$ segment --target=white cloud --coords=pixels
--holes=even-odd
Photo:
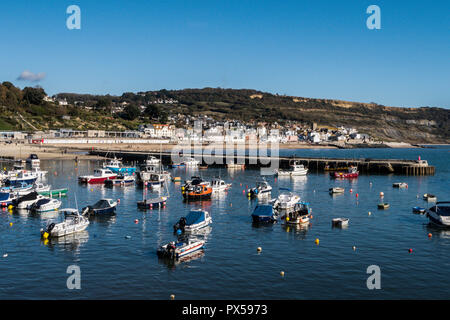
[[[28,70],[24,70],[26,71],[23,71],[17,79],[17,80],[21,80],[35,82],[39,81],[45,78],[46,74],[42,72],[37,74],[29,71]]]

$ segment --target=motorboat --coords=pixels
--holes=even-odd
[[[378,209],[388,209],[390,207],[389,203],[379,203],[378,205]]]
[[[49,192],[52,186],[41,183],[34,183],[33,186],[33,190],[39,193],[44,192]]]
[[[214,178],[211,182],[211,187],[213,192],[219,192],[227,190],[231,187],[231,184],[227,184],[224,180],[218,178]]]
[[[412,208],[413,213],[415,213],[422,214],[426,212],[426,208],[421,207],[417,206],[416,206]]]
[[[330,172],[331,177],[336,178],[356,178],[359,176],[359,172],[355,166],[350,166],[347,172],[338,171],[340,172]]]
[[[34,191],[25,195],[19,196],[14,200],[12,204],[18,209],[30,209],[33,204],[42,199],[45,199],[46,197],[39,194],[35,191]]]
[[[450,227],[450,202],[437,202],[434,206],[430,207],[426,212],[429,219],[433,224],[443,227]]]
[[[124,186],[133,185],[135,182],[135,176],[133,175],[121,174],[116,177],[117,178],[106,180],[104,181],[105,185],[110,186]]]
[[[24,195],[29,193],[33,191],[33,185],[22,182],[19,184],[15,185],[6,187],[2,187],[0,190],[0,192],[8,192],[13,193],[16,195]]]
[[[289,170],[276,170],[276,174],[278,174],[278,176],[303,176],[307,174],[308,170],[308,169],[303,166],[305,165],[300,164],[296,161],[294,161],[294,163],[290,165],[290,166]]]
[[[188,157],[184,159],[182,163],[187,167],[196,167],[198,166],[200,162],[194,158],[190,157]]]
[[[283,193],[278,196],[273,205],[274,209],[277,210],[288,210],[294,208],[294,207],[300,200],[300,196],[296,195],[291,192],[289,193]]]
[[[138,201],[137,204],[138,208],[143,209],[150,209],[165,208],[168,197],[164,196],[160,196],[152,198],[141,200],[143,201]]]
[[[51,198],[44,198],[40,199],[29,207],[29,210],[38,213],[53,211],[58,210],[62,203],[60,200]]]
[[[192,191],[196,185],[203,184],[206,182],[200,177],[196,176],[192,176],[190,180],[186,180],[185,182],[181,187],[181,189],[182,193]]]
[[[264,223],[268,222],[271,223],[276,222],[277,216],[271,204],[260,204],[258,205],[257,205],[253,212],[251,216],[254,223]]]
[[[190,238],[185,239],[181,239],[177,241],[173,241],[165,245],[160,246],[157,250],[157,256],[163,258],[178,259],[184,256],[186,256],[203,248],[206,241]]]
[[[153,156],[148,156],[144,163],[147,166],[159,166],[161,162],[160,159],[157,158]]]
[[[39,167],[40,165],[40,160],[36,154],[30,154],[30,156],[26,159],[26,163],[32,164],[30,165],[33,167]]]
[[[311,208],[309,207],[309,203],[301,201],[302,202],[297,202],[292,209],[287,212],[286,213],[286,214],[281,217],[285,224],[294,224],[296,225],[301,224],[305,224],[309,223],[311,215]]]
[[[2,207],[6,207],[12,204],[16,197],[14,194],[15,193],[7,192],[0,192],[0,206]]]
[[[60,212],[64,214],[64,221],[59,223],[54,223],[50,221],[48,225],[43,229],[41,229],[41,236],[45,239],[55,237],[59,237],[64,236],[78,232],[84,231],[88,227],[89,223],[88,218],[80,214],[77,209],[67,208],[65,209],[61,209]]]
[[[198,209],[196,210],[191,210],[186,217],[182,217],[173,227],[175,232],[180,232],[180,233],[184,232],[188,233],[190,232],[194,232],[205,227],[206,227],[212,223],[212,219],[208,211]]]
[[[81,176],[78,178],[79,182],[83,183],[94,184],[99,183],[103,183],[107,180],[111,179],[115,179],[117,177],[117,173],[112,172],[110,169],[106,169],[102,168],[100,169],[95,169],[93,175],[89,175]]]
[[[135,173],[137,168],[133,167],[124,167],[121,160],[114,157],[114,158],[103,164],[103,168],[109,169],[110,170],[114,173],[121,174],[127,174],[131,175]]]
[[[24,170],[20,171],[19,171],[15,177],[9,177],[6,181],[6,185],[9,186],[16,186],[21,184],[22,183],[28,184],[32,184],[38,179],[37,175],[30,171]]]
[[[112,199],[102,199],[98,201],[94,204],[95,205],[84,207],[81,211],[83,215],[89,214],[87,215],[99,215],[114,214],[116,210],[117,205],[117,201],[115,201]]]
[[[393,187],[396,188],[408,188],[408,184],[404,182],[397,182],[393,184]]]
[[[147,180],[140,180],[143,185],[146,186],[150,186],[152,187],[159,186],[163,185],[166,180],[165,176],[163,174],[157,173],[153,173],[149,175]]]
[[[256,187],[247,190],[247,196],[250,198],[259,197],[270,196],[272,188],[266,181],[262,180],[263,181],[257,181],[256,183]]]
[[[184,198],[189,201],[193,201],[200,200],[210,199],[212,194],[212,189],[209,183],[200,183],[202,184],[195,185],[192,190],[189,190],[182,193]]]
[[[335,194],[344,193],[345,191],[345,189],[341,187],[332,187],[334,188],[330,188],[329,191],[330,194]]]
[[[340,228],[348,226],[349,220],[349,218],[335,218],[333,219],[332,220],[332,226],[336,227],[340,227]]]
[[[428,194],[424,194],[423,199],[429,202],[432,202],[437,201],[437,197],[434,195],[430,194],[426,193]]]

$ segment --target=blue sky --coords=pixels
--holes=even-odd
[[[0,53],[0,81],[10,81],[21,87],[39,84],[51,95],[60,92],[69,92],[119,95],[128,91],[213,87],[234,88],[250,88],[275,93],[318,98],[331,98],[409,107],[426,106],[450,107],[450,1],[359,0],[327,1],[298,1],[232,0],[97,1],[1,0],[0,5],[0,27],[2,31]],[[73,3],[81,8],[81,30],[67,30],[66,25],[66,8]],[[369,30],[366,26],[367,6],[377,4],[381,10],[381,30]],[[38,82],[16,80],[24,70],[36,73],[45,73],[45,78]]]

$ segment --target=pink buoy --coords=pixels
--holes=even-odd
[[[351,189],[348,191],[351,193],[354,191]]]
[[[120,199],[117,199],[117,203],[120,203]]]
[[[138,219],[135,219],[134,223],[135,222],[136,225],[139,221],[138,220]]]

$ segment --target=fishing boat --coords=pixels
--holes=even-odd
[[[305,165],[300,164],[296,161],[294,161],[290,166],[289,170],[277,170],[275,171],[278,176],[303,176],[307,174],[308,170],[308,169],[303,166]]]
[[[44,191],[37,191],[40,195],[52,197],[55,196],[61,197],[62,196],[66,196],[68,191],[68,189],[66,188],[62,188],[60,189],[56,189]]]
[[[430,194],[426,193],[428,194],[424,194],[423,199],[429,202],[432,202],[437,201],[437,197],[434,195]]]
[[[84,231],[88,227],[89,223],[88,218],[80,214],[77,209],[67,208],[59,210],[64,214],[64,221],[59,223],[49,222],[45,229],[41,229],[41,236],[45,239],[55,237],[59,237],[64,236],[78,232]]]
[[[193,189],[182,193],[184,198],[189,201],[203,200],[210,199],[212,194],[212,189],[208,182],[206,185],[205,183],[204,183],[196,185]]]
[[[273,204],[274,209],[277,210],[288,210],[294,208],[294,207],[300,200],[300,196],[296,195],[291,192],[289,193],[283,193],[279,195]]]
[[[357,167],[352,166],[351,168],[350,166],[347,172],[330,172],[331,177],[336,178],[357,178],[359,174],[359,172],[357,169]]]
[[[6,181],[6,185],[9,186],[15,186],[19,185],[23,183],[28,184],[32,184],[38,179],[37,175],[32,172],[25,170],[23,170],[18,172],[16,176],[13,177],[9,177]]]
[[[284,220],[285,224],[305,224],[309,223],[311,215],[311,210],[309,206],[309,203],[305,202],[297,202],[294,206],[292,210],[288,211],[288,212],[280,218]]]
[[[196,176],[192,176],[190,180],[186,180],[185,182],[181,187],[181,189],[182,193],[186,192],[191,191],[195,188],[194,187],[200,184],[204,184],[207,182],[200,177]]]
[[[329,191],[330,194],[335,194],[344,193],[345,191],[345,189],[341,187],[332,187],[334,188],[330,188]]]
[[[40,165],[40,160],[36,154],[30,154],[30,156],[26,159],[26,163],[32,164],[30,165],[33,167],[39,167]]]
[[[397,182],[393,184],[393,187],[396,188],[408,188],[408,184],[404,182]]]
[[[212,219],[208,211],[199,209],[195,210],[191,210],[186,217],[182,217],[173,227],[175,232],[183,233],[184,232],[188,233],[193,232],[206,227],[212,223]]]
[[[272,188],[266,181],[262,180],[263,181],[257,181],[256,183],[256,187],[247,190],[247,196],[250,198],[259,197],[270,196]]]
[[[228,190],[231,186],[231,184],[227,184],[225,181],[219,178],[214,178],[211,182],[211,187],[214,193],[215,192],[219,192]]]
[[[196,167],[198,166],[200,162],[194,158],[190,157],[188,157],[184,159],[182,163],[187,167]]]
[[[25,195],[19,196],[14,200],[12,204],[18,209],[30,209],[33,204],[42,199],[44,199],[47,197],[38,194],[35,190]]]
[[[33,184],[33,190],[39,193],[42,192],[49,192],[52,186],[37,182]]]
[[[124,186],[133,185],[135,182],[135,175],[119,174],[116,178],[107,180],[104,181],[105,185],[110,186]]]
[[[378,205],[378,209],[387,209],[391,206],[387,203],[379,203]]]
[[[336,218],[332,219],[332,225],[336,227],[344,227],[348,226],[349,220],[349,218]]]
[[[22,183],[15,185],[6,187],[2,187],[0,190],[0,192],[8,192],[13,193],[16,195],[24,195],[29,193],[33,191],[33,185],[22,182]]]
[[[437,202],[437,203],[426,211],[428,217],[431,223],[443,227],[450,227],[450,202]]]
[[[123,166],[121,159],[117,159],[115,156],[114,158],[103,164],[103,168],[111,170],[113,173],[122,174],[127,174],[131,175],[135,173],[136,169],[135,167],[127,167]]]
[[[116,178],[117,174],[108,169],[100,168],[102,169],[95,169],[93,175],[89,175],[81,176],[78,179],[80,183],[85,183],[92,184],[103,183],[107,180]]]
[[[276,222],[276,214],[271,204],[260,204],[258,205],[257,205],[253,212],[251,216],[254,223],[264,223],[268,222],[271,223]]]
[[[0,206],[2,207],[6,207],[12,204],[16,197],[14,194],[15,193],[7,192],[0,192]]]
[[[421,207],[417,206],[412,208],[413,213],[415,213],[422,214],[426,212],[426,208]]]
[[[94,204],[95,205],[84,207],[81,211],[83,215],[89,214],[87,215],[97,215],[114,214],[116,210],[117,204],[117,202],[111,199],[102,199],[98,201]]]
[[[182,257],[193,253],[203,248],[206,241],[189,238],[185,239],[181,239],[176,242],[173,241],[165,245],[160,246],[157,250],[158,257],[165,258],[178,259]]]
[[[43,198],[41,199],[40,199],[29,207],[29,210],[38,213],[53,211],[57,210],[61,206],[62,202],[56,199],[48,198]]]

